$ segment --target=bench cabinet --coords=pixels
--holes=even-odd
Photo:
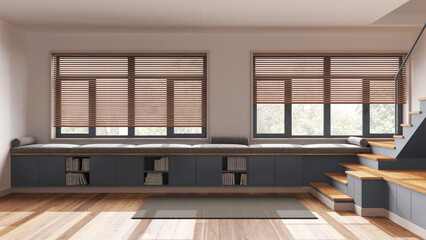
[[[50,156],[36,155],[30,156],[12,155],[12,186],[65,186],[66,172],[65,162],[67,157],[78,158],[90,158],[90,172],[85,172],[89,186],[144,186],[144,180],[149,172],[153,172],[154,160],[163,156],[152,156],[130,155],[121,156],[117,155],[73,156]],[[338,163],[355,161],[356,156],[269,156],[247,156],[247,170],[236,174],[236,185],[239,185],[239,175],[247,173],[247,186],[306,186],[312,181],[321,181],[324,177],[324,172],[336,171],[339,166]],[[230,156],[222,155],[175,155],[168,156],[169,170],[163,172],[164,185],[175,186],[222,186],[222,174],[228,172],[225,167],[227,160]]]

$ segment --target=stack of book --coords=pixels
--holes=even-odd
[[[84,174],[82,173],[66,173],[66,185],[73,186],[83,185],[87,185],[88,183],[86,178]]]
[[[227,170],[245,171],[247,170],[246,157],[228,157],[227,160]]]
[[[247,184],[247,174],[243,173],[242,175],[241,173],[240,185],[242,186],[246,186]]]
[[[82,158],[82,169],[80,170],[85,171],[90,171],[90,159],[88,158]]]
[[[169,165],[168,157],[161,157],[163,158],[154,159],[154,170],[159,171],[168,171],[168,163]]]
[[[163,185],[163,174],[161,173],[146,173],[145,181],[145,185]]]
[[[222,184],[225,185],[231,185],[231,186],[235,185],[235,173],[222,173]]]
[[[90,159],[88,158],[70,157],[66,157],[66,171],[90,171]]]

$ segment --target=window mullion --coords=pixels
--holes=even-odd
[[[331,105],[330,107],[331,99],[331,58],[327,56],[326,56],[323,61],[324,65],[323,69],[324,81],[324,92],[323,90],[324,98],[324,135],[325,137],[329,137],[331,132],[331,115],[330,111]]]

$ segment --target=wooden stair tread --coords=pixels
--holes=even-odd
[[[426,170],[379,170],[373,169],[363,165],[355,163],[339,163],[339,165],[344,167],[358,172],[359,171],[365,172],[377,176],[375,177],[380,177],[384,180],[424,194],[426,194]],[[351,174],[350,171],[345,172],[349,175]]]
[[[358,157],[368,158],[369,159],[379,161],[396,161],[396,159],[391,157],[381,156],[383,155],[371,154],[357,154]]]
[[[323,194],[334,201],[353,201],[353,198],[349,196],[335,188],[326,183],[310,183],[310,185]]]
[[[378,176],[365,171],[348,171],[344,172],[348,175],[349,175],[362,180],[383,180],[383,177]]]
[[[386,148],[393,149],[395,149],[395,145],[394,141],[368,141],[369,145],[374,146]]]
[[[413,125],[409,123],[405,123],[407,124],[400,124],[401,127],[412,127]]]
[[[422,112],[420,111],[413,111],[409,112],[409,114],[422,114]]]
[[[418,98],[418,101],[426,101],[426,97],[421,97],[423,98]]]
[[[403,139],[405,137],[402,135],[394,135],[393,138]]]
[[[324,173],[324,175],[336,181],[345,185],[347,185],[347,175],[342,173]]]

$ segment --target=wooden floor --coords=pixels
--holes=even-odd
[[[131,217],[149,195],[145,194],[11,194],[0,199],[0,239],[109,239],[209,239],[263,239],[267,240],[280,239],[411,239],[421,239],[415,235],[385,218],[367,218],[361,217],[352,212],[336,212],[331,210],[309,194],[294,194],[307,207],[318,216],[318,220],[243,220],[197,220],[193,219],[181,220],[132,220]]]

